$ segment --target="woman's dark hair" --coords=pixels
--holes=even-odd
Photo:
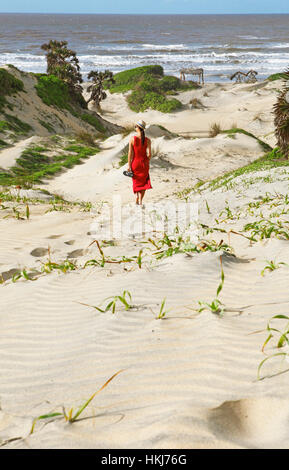
[[[145,142],[145,133],[143,128],[136,124],[135,127],[136,128],[138,128],[141,132],[141,142],[143,146]]]
[[[143,130],[140,126],[139,128],[141,132],[141,142],[143,146],[145,142],[145,135],[144,128]]]

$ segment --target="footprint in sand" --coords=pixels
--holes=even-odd
[[[75,240],[70,240],[63,242],[67,245],[73,245],[75,242]]]
[[[61,234],[59,235],[52,235],[47,237],[47,239],[56,239],[64,235]]]
[[[289,407],[288,400],[281,400],[275,397],[268,396],[260,398],[250,398],[233,401],[227,401],[218,407],[210,410],[207,417],[209,422],[209,426],[216,436],[225,438],[230,441],[237,442],[246,447],[262,448],[267,447],[273,448],[279,445],[284,440],[288,445],[289,420]]]
[[[31,255],[35,257],[41,257],[45,256],[48,252],[48,249],[46,248],[39,247],[35,249],[33,249],[30,253]]]
[[[76,258],[80,256],[83,256],[85,250],[81,249],[77,249],[69,253],[68,254],[67,258]]]
[[[5,281],[11,279],[15,273],[16,274],[17,274],[21,271],[18,269],[13,268],[8,271],[2,272],[0,277]]]

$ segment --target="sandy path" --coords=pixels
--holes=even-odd
[[[1,151],[0,152],[0,168],[4,169],[8,169],[14,165],[15,165],[17,158],[19,158],[24,150],[32,144],[38,142],[42,139],[41,138],[37,136],[33,136],[26,139],[20,141],[13,146],[13,147],[5,149]]]

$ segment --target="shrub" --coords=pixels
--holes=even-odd
[[[55,106],[61,109],[66,109],[71,110],[71,99],[68,86],[64,81],[54,75],[41,75],[37,77],[38,83],[35,87],[37,91],[38,96],[42,99],[43,102],[49,106]]]
[[[172,93],[178,90],[190,89],[199,87],[193,82],[182,82],[179,78],[172,76],[164,76],[163,67],[156,65],[152,65],[131,69],[114,75],[115,83],[110,89],[111,92],[124,92],[132,89],[132,93],[127,97],[127,101],[131,109],[136,112],[143,111],[149,108],[155,109],[164,112],[172,112],[182,107],[181,102],[175,99],[167,101],[166,94]]]
[[[86,103],[82,95],[82,89],[81,84],[83,81],[80,71],[79,61],[76,55],[75,51],[67,48],[67,41],[50,40],[48,44],[43,44],[40,48],[46,51],[47,69],[47,74],[56,76],[65,82],[68,86],[71,97],[76,103],[82,107],[87,108]]]
[[[181,102],[176,99],[167,100],[167,99],[164,95],[157,93],[153,91],[147,93],[142,89],[138,89],[133,92],[128,98],[127,100],[130,107],[133,111],[138,112],[144,111],[149,108],[160,111],[165,113],[172,112],[182,107]]]
[[[164,73],[162,67],[158,65],[150,65],[148,66],[138,67],[120,72],[114,75],[115,84],[110,88],[110,92],[121,92],[129,90],[133,88],[138,82],[146,77],[153,75],[153,76],[157,76],[162,77]],[[105,83],[105,88],[109,88],[109,85]]]
[[[160,81],[160,86],[163,91],[167,91],[176,90],[182,88],[182,84],[179,78],[172,76],[164,76]]]

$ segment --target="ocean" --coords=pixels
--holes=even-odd
[[[230,75],[239,70],[246,71],[253,69],[257,71],[259,80],[273,73],[285,70],[289,64],[289,15],[272,14],[268,15],[132,15],[42,14],[6,14],[0,13],[0,66],[9,63],[25,71],[46,72],[45,54],[40,46],[51,39],[64,40],[68,41],[68,47],[76,51],[84,77],[92,70],[102,70],[109,69],[115,73],[127,69],[150,64],[158,64],[163,66],[165,73],[179,76],[179,70],[184,67],[203,67],[205,81],[230,81]]]

